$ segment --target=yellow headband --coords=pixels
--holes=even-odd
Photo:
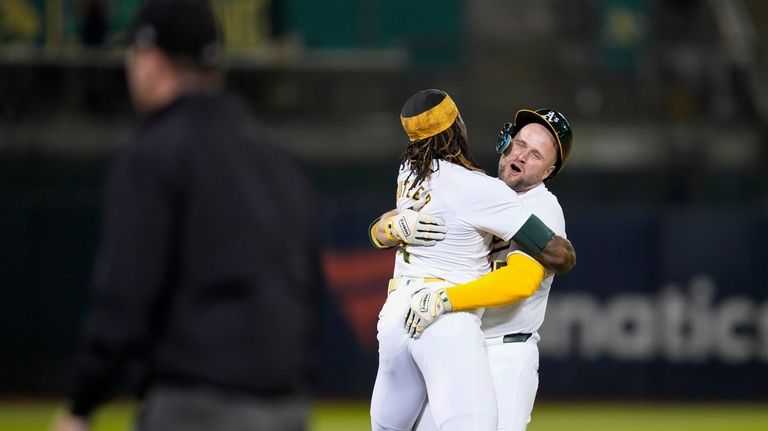
[[[446,97],[436,106],[422,113],[412,117],[401,117],[401,122],[411,142],[421,140],[435,135],[449,128],[453,123],[458,115],[458,108],[451,98],[446,93]]]

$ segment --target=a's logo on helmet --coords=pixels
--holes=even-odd
[[[550,111],[543,115],[543,117],[549,122],[555,122],[555,123],[559,122],[559,119],[554,111]]]

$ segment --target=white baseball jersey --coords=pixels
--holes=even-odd
[[[500,180],[444,161],[435,162],[430,180],[411,188],[413,178],[409,178],[409,166],[402,167],[398,176],[397,209],[402,210],[412,207],[417,199],[429,200],[421,211],[445,219],[448,229],[446,239],[431,247],[404,247],[397,253],[394,274],[397,288],[391,291],[379,315],[377,338],[379,342],[379,366],[371,402],[371,424],[374,431],[411,429],[427,396],[430,400],[431,414],[437,428],[446,431],[488,431],[496,429],[496,398],[479,317],[482,311],[449,313],[436,320],[417,340],[408,338],[403,326],[411,295],[421,287],[435,288],[474,280],[490,271],[489,257],[493,235],[509,240],[531,215],[521,204],[515,193]],[[445,281],[433,282],[429,278],[438,278]]]
[[[535,293],[527,299],[510,305],[486,309],[482,321],[482,328],[487,339],[513,333],[536,333],[543,323],[549,293],[554,275],[550,274],[543,281]],[[566,237],[563,211],[556,197],[542,184],[524,193],[518,195],[525,208],[534,214],[559,236]],[[519,248],[514,242],[496,242],[494,246],[494,252],[490,259],[501,261],[505,261],[508,253]]]
[[[475,280],[490,271],[489,255],[493,236],[509,241],[533,213],[523,207],[516,193],[500,180],[445,161],[437,161],[438,167],[429,180],[412,189],[413,176],[409,179],[410,165],[401,167],[398,178],[397,209],[401,211],[411,207],[417,199],[427,197],[428,202],[420,211],[445,219],[448,230],[445,240],[432,247],[405,246],[398,251],[393,277],[438,277],[454,285]]]
[[[485,338],[485,344],[498,407],[497,416],[497,425],[499,430],[517,430],[524,431],[531,419],[531,414],[538,386],[538,375],[539,357],[537,345],[538,337],[537,332],[543,321],[553,275],[549,275],[543,281],[535,293],[527,299],[508,306],[487,308],[482,319],[482,326]],[[555,196],[542,184],[529,191],[518,195],[522,203],[558,235],[565,237],[565,224],[562,210]],[[435,421],[430,400],[416,426],[416,431],[435,431],[439,428]],[[508,253],[518,248],[515,243],[496,239],[493,244],[492,260],[505,261]],[[503,335],[516,333],[534,333],[532,337],[525,342],[503,343]]]

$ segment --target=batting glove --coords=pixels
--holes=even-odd
[[[452,310],[452,306],[446,293],[444,288],[433,290],[425,288],[421,288],[412,294],[410,301],[410,306],[405,318],[405,327],[406,331],[411,338],[418,338],[428,326],[434,322],[441,315]]]
[[[390,240],[402,242],[408,244],[422,246],[434,246],[436,243],[445,239],[447,228],[443,219],[426,214],[420,213],[414,210],[406,209],[391,217],[386,220],[385,233]]]

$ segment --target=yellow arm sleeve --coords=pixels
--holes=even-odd
[[[492,272],[474,281],[446,288],[446,293],[450,302],[452,311],[467,310],[482,307],[490,307],[506,305],[518,300],[531,296],[536,290],[545,277],[545,268],[537,261],[524,253],[514,252],[507,257],[507,266]]]

